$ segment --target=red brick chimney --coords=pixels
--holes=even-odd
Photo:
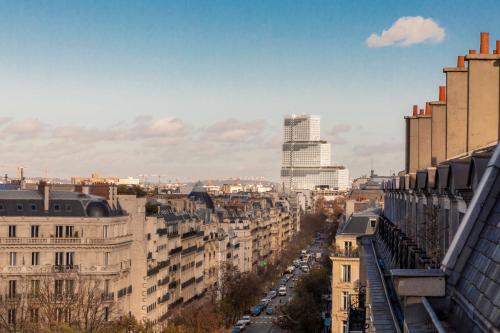
[[[413,115],[415,118],[418,114],[418,105],[413,105]]]
[[[476,50],[470,49],[468,53],[471,55],[473,55],[477,53]]]
[[[500,54],[500,40],[496,40],[496,48],[495,52],[496,54]]]
[[[462,56],[458,56],[457,61],[457,67],[460,68],[464,68],[465,66],[465,56],[461,55]]]
[[[481,32],[480,35],[480,54],[489,54],[489,33],[487,32]]]

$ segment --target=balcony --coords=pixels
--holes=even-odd
[[[132,241],[131,235],[122,236],[110,238],[91,238],[69,237],[60,237],[62,238],[54,237],[0,237],[0,245],[50,245],[54,244],[61,245],[114,245]]]
[[[108,292],[106,293],[102,293],[101,297],[102,301],[113,301],[114,299],[114,292]]]
[[[359,250],[356,248],[342,248],[338,247],[330,254],[334,257],[355,258],[359,258]]]

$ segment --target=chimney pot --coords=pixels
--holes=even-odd
[[[468,53],[471,55],[473,55],[477,53],[476,50],[470,49]]]
[[[418,115],[418,105],[413,105],[413,115],[414,117]]]
[[[500,40],[496,40],[496,51],[495,49],[496,53],[495,51],[496,54],[500,54]]]
[[[431,115],[431,111],[430,104],[429,102],[426,102],[425,111],[425,115]]]
[[[446,86],[440,86],[439,89],[439,101],[443,101],[442,102],[446,101]]]
[[[487,32],[481,32],[480,35],[480,54],[489,54],[489,33]]]
[[[462,56],[458,56],[457,61],[457,67],[460,68],[464,68],[465,66],[465,56],[461,55]]]

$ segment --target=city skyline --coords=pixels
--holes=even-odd
[[[207,6],[199,2],[170,4],[150,2],[147,7],[139,3],[109,2],[105,4],[84,2],[27,4],[21,2],[0,4],[0,21],[2,60],[0,131],[4,139],[0,146],[4,153],[0,168],[13,176],[16,165],[23,165],[30,176],[67,177],[95,172],[106,175],[168,174],[170,179],[262,176],[275,181],[279,179],[282,116],[291,113],[319,114],[322,118],[324,138],[333,144],[333,163],[347,165],[354,177],[369,173],[373,156],[380,156],[372,167],[382,175],[404,169],[401,116],[408,113],[411,105],[437,99],[437,87],[444,82],[438,70],[444,64],[454,65],[457,54],[466,54],[465,46],[477,49],[477,30],[499,34],[494,17],[499,4],[492,1],[479,3],[449,2],[392,3],[389,7],[366,1],[362,7],[345,2],[329,3],[318,1],[280,5],[263,2],[221,2]],[[380,131],[381,126],[390,126],[395,131]]]

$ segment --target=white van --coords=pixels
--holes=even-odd
[[[303,265],[302,267],[301,265],[301,269],[304,273],[308,273],[309,271],[309,267],[307,265]]]
[[[286,296],[287,292],[287,290],[285,286],[283,286],[279,288],[278,295],[281,296]]]

